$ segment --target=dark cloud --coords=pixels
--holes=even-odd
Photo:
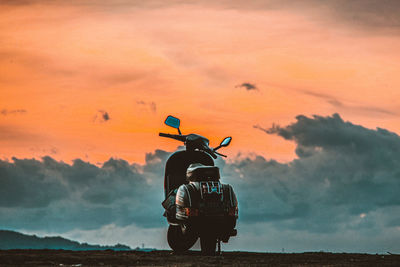
[[[27,112],[27,110],[23,109],[3,109],[1,110],[0,111],[0,115],[6,116],[8,115],[23,114]]]
[[[246,82],[243,83],[235,86],[237,88],[243,88],[249,91],[256,90],[258,90],[257,86],[254,84]]]
[[[108,121],[110,118],[108,113],[107,112],[103,112],[102,117],[104,121]]]
[[[236,167],[247,179],[241,183],[240,188],[249,187],[248,193],[253,185],[257,185],[267,190],[264,194],[267,198],[257,208],[265,211],[264,215],[250,212],[249,220],[271,220],[278,218],[283,218],[277,227],[287,227],[319,232],[333,232],[358,220],[357,225],[365,222],[368,217],[369,224],[362,227],[375,228],[380,220],[376,214],[381,214],[389,207],[394,207],[400,211],[400,198],[397,193],[400,189],[400,137],[396,134],[380,128],[373,130],[344,121],[337,113],[329,117],[315,116],[311,118],[304,116],[298,116],[296,122],[285,127],[275,125],[270,128],[254,127],[270,134],[277,134],[285,139],[296,142],[296,153],[298,158],[287,164],[282,164],[259,157],[254,160],[246,159],[235,163]],[[250,203],[245,197],[244,201],[247,206],[251,207]]]
[[[59,180],[61,178],[56,176],[48,179],[41,170],[51,163],[50,158],[45,157],[43,163],[35,160],[28,160],[30,159],[21,160],[14,158],[12,163],[1,161],[0,166],[1,187],[0,191],[0,207],[25,207],[27,208],[47,206],[50,202],[58,200],[59,198],[66,197],[66,189]]]
[[[162,197],[162,182],[156,187],[152,184],[155,180],[162,181],[162,176],[155,177],[153,172],[139,171],[136,165],[130,165],[127,161],[116,159],[110,159],[99,167],[79,159],[75,160],[72,165],[56,161],[50,157],[44,157],[41,161],[33,159],[21,159],[13,158],[11,162],[0,160],[0,224],[15,228],[38,229],[50,229],[58,231],[67,231],[73,229],[95,229],[104,225],[112,223],[119,225],[137,224],[143,227],[161,226],[163,222],[161,205]]]
[[[157,109],[157,106],[155,102],[146,102],[141,100],[139,101],[135,102],[139,105],[147,107],[154,113],[156,113]]]
[[[98,114],[96,114],[93,120],[95,122],[106,122],[110,120],[111,119],[109,113],[106,111],[102,110],[98,110]]]
[[[287,126],[255,127],[269,134],[274,134],[295,143],[297,158],[287,163],[282,163],[256,155],[249,157],[240,156],[229,161],[218,159],[217,164],[221,169],[223,182],[232,184],[239,198],[239,235],[235,248],[247,249],[254,240],[266,239],[267,233],[275,233],[271,242],[280,242],[280,232],[289,243],[306,238],[312,239],[317,245],[306,247],[302,244],[297,249],[315,249],[334,247],[339,251],[349,243],[348,235],[362,238],[363,242],[380,245],[368,246],[369,253],[383,246],[396,249],[398,246],[385,242],[399,237],[400,215],[400,137],[395,133],[380,128],[370,129],[343,120],[337,113],[331,116],[298,116],[295,122]],[[99,166],[77,159],[71,164],[56,161],[48,156],[41,160],[13,158],[12,162],[0,161],[0,225],[13,229],[50,230],[61,232],[73,229],[98,229],[110,224],[118,226],[137,225],[142,228],[162,227],[166,224],[162,214],[164,164],[171,152],[161,150],[146,154],[145,165],[131,164],[121,159],[112,159]],[[324,238],[322,243],[314,240]]]

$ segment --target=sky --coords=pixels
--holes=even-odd
[[[232,144],[222,151],[230,157],[219,161],[224,182],[232,184],[238,196],[240,208],[238,227],[239,235],[224,248],[260,251],[318,251],[399,252],[400,224],[400,197],[396,194],[400,188],[400,116],[400,4],[397,0],[265,1],[222,0],[212,1],[92,1],[2,0],[0,7],[0,228],[42,234],[58,234],[85,242],[101,243],[125,243],[134,247],[142,243],[159,248],[167,248],[165,236],[167,226],[162,215],[163,162],[181,144],[158,136],[159,132],[176,133],[162,123],[169,113],[180,118],[182,133],[197,133],[209,138],[211,145],[216,146],[226,136],[233,136]]]

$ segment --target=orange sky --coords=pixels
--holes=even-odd
[[[284,125],[293,121],[298,114],[330,115],[337,112],[345,119],[370,128],[381,127],[400,133],[399,113],[400,101],[400,35],[384,31],[373,32],[330,19],[326,19],[324,11],[282,8],[241,10],[210,5],[169,5],[137,6],[135,1],[125,5],[87,4],[49,4],[38,1],[32,4],[0,5],[0,158],[49,156],[68,162],[77,157],[95,163],[114,157],[142,163],[146,152],[157,149],[172,150],[180,143],[158,137],[158,132],[176,132],[162,123],[169,113],[181,117],[182,133],[195,132],[208,137],[215,147],[224,136],[233,136],[232,146],[220,152],[233,156],[240,152],[246,154],[252,152],[287,162],[294,157],[294,145],[275,136],[269,136],[252,126],[270,127],[273,123]],[[237,86],[245,82],[255,84],[258,89],[250,91]],[[111,118],[107,121],[101,120],[101,112],[107,112]]]

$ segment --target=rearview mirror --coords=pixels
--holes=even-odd
[[[165,123],[165,124],[169,126],[177,129],[179,134],[180,136],[181,134],[181,132],[179,128],[180,126],[180,119],[177,118],[170,115],[166,118]]]
[[[214,147],[214,151],[215,151],[221,148],[221,147],[225,147],[229,145],[232,139],[232,137],[228,137],[224,138],[220,144],[220,145],[215,148]]]
[[[170,115],[170,116],[167,117],[165,121],[165,124],[169,126],[174,128],[179,129],[180,125],[180,119],[177,118]]]
[[[225,137],[221,143],[220,142],[220,147],[225,147],[229,145],[232,139],[232,137],[226,137],[226,139]]]

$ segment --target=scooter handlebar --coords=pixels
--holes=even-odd
[[[160,131],[159,136],[162,137],[170,137],[171,135],[172,134],[161,133]]]
[[[223,157],[227,157],[227,156],[218,152],[214,151],[213,152],[218,155]]]
[[[161,137],[165,137],[174,139],[180,141],[185,142],[187,136],[185,135],[179,135],[163,133],[160,132],[159,135]],[[226,157],[226,155],[220,153],[215,151],[215,149],[212,149],[206,145],[201,149],[204,151],[208,153],[215,159],[217,158],[217,155],[224,157]]]
[[[161,137],[165,137],[170,138],[184,142],[185,142],[186,138],[186,136],[184,135],[178,135],[163,133],[159,133],[160,138]]]

